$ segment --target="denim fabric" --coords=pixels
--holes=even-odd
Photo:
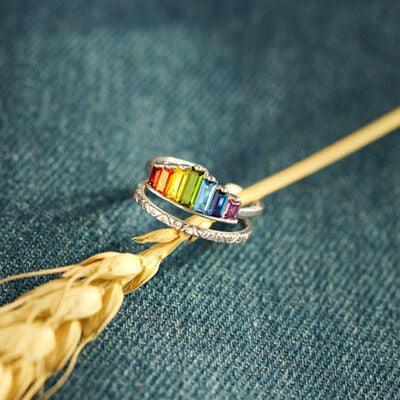
[[[161,226],[131,201],[132,188],[145,176],[144,165],[154,155],[171,155],[203,163],[224,182],[233,181],[245,186],[278,170],[340,138],[400,104],[400,2],[388,1],[235,1],[20,1],[2,0],[0,7],[0,139],[0,276],[71,263],[105,250],[138,252],[144,247],[133,244],[130,238]],[[128,296],[120,313],[101,336],[82,353],[74,373],[55,399],[376,399],[399,399],[400,386],[400,273],[399,269],[400,227],[400,136],[396,132],[330,168],[265,199],[265,214],[255,222],[255,234],[247,244],[230,246],[199,241],[180,249],[165,261],[156,277],[136,293]],[[38,278],[1,286],[1,302],[8,301],[46,279]]]

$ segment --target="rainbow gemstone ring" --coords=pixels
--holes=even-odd
[[[145,211],[167,225],[195,236],[214,241],[228,243],[240,243],[248,239],[252,229],[247,218],[260,214],[263,208],[259,202],[246,207],[241,207],[241,203],[237,193],[241,188],[235,184],[222,185],[211,175],[205,167],[191,162],[171,157],[158,157],[149,162],[149,179],[139,184],[134,193],[134,198]],[[146,195],[146,191],[150,192],[156,196],[191,214],[196,214],[212,220],[230,224],[236,224],[240,221],[245,227],[240,231],[229,232],[202,228],[182,220],[162,210]]]

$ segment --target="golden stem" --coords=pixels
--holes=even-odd
[[[344,138],[330,145],[308,157],[273,175],[253,184],[242,191],[239,195],[244,205],[254,201],[259,200],[270,194],[286,187],[291,184],[300,180],[316,172],[357,151],[371,143],[391,133],[400,127],[400,107],[397,108],[351,134]]]

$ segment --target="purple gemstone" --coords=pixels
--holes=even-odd
[[[237,219],[241,204],[240,202],[235,201],[231,199],[229,199],[227,205],[226,210],[224,214],[224,218],[226,219],[230,219],[235,220]]]

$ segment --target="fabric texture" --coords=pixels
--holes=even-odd
[[[155,155],[170,155],[203,163],[224,182],[234,181],[244,186],[273,173],[335,141],[400,104],[400,3],[391,1],[208,1],[2,1],[0,7],[0,138],[0,276],[69,264],[103,251],[137,252],[145,247],[133,243],[131,237],[162,226],[135,205],[131,196],[134,186],[145,177],[145,162]],[[400,274],[399,270],[400,226],[400,143],[398,131],[328,169],[265,199],[265,214],[254,222],[254,235],[247,244],[230,246],[200,241],[182,247],[164,262],[158,274],[143,288],[126,298],[121,312],[100,337],[82,352],[73,375],[54,399],[387,399],[400,398]],[[49,278],[37,278],[0,286],[2,304]]]

